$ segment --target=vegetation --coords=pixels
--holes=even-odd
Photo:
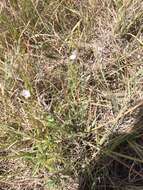
[[[68,190],[111,190],[115,189],[126,190],[143,189],[143,132],[142,128],[143,122],[142,100],[143,92],[143,72],[143,0],[137,0],[15,0],[2,0],[0,4],[0,189],[23,190]]]

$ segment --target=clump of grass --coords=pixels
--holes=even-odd
[[[138,37],[142,32],[142,28],[141,25],[143,17],[142,10],[142,2],[140,1],[129,1],[125,2],[120,1],[122,2],[119,4],[117,3],[118,14],[117,31],[122,37],[128,40],[129,40],[134,36]],[[131,9],[132,11],[133,14],[131,14]]]
[[[142,106],[142,102],[137,103],[142,97],[142,25],[142,4],[141,0],[129,1],[93,1],[55,0],[49,1],[18,0],[1,2],[0,17],[0,112],[0,166],[0,188],[23,189],[29,188],[40,189],[67,189],[71,186],[77,190],[77,180],[79,180],[79,189],[115,189],[125,186],[129,187],[137,185],[142,186],[142,146],[141,142],[142,134],[141,125],[134,124],[138,116],[136,110]],[[27,97],[23,95],[23,89],[29,93]],[[124,172],[119,172],[121,167]]]

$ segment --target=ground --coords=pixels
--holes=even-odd
[[[21,190],[101,190],[122,190],[143,189],[143,105],[143,0],[4,0],[0,4],[0,189]]]

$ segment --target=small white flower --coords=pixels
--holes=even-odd
[[[69,58],[70,58],[70,60],[74,61],[77,57],[77,50],[74,50],[71,54]]]
[[[30,98],[31,96],[30,91],[26,89],[25,89],[21,91],[21,96],[22,96],[26,99]]]

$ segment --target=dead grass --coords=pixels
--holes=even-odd
[[[142,65],[143,59],[143,5],[142,0],[131,0],[127,1],[113,0],[102,1],[98,0],[48,0],[8,0],[0,2],[0,127],[0,189],[17,189],[21,190],[38,189],[44,190],[48,189],[78,189],[82,190],[123,189],[142,188],[142,119],[142,85],[143,69]],[[31,95],[27,98],[23,96],[23,89]]]

